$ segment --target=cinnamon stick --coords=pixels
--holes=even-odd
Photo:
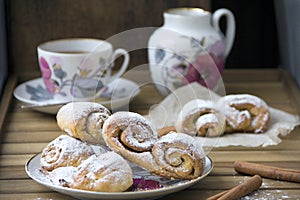
[[[224,191],[209,198],[206,200],[233,200],[238,199],[252,192],[260,187],[262,183],[262,178],[258,175],[256,175],[252,177],[247,179],[246,181],[241,184],[238,185],[229,190],[225,191]]]
[[[261,176],[267,178],[278,180],[294,182],[300,183],[300,170],[296,170],[290,169],[281,168],[265,165],[253,163],[242,161],[236,161],[234,164],[234,168],[236,172],[252,175],[256,174]]]
[[[215,195],[208,198],[206,199],[209,200],[217,200],[222,196],[228,192],[230,190],[226,190],[226,191],[221,192]]]

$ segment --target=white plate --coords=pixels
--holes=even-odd
[[[14,95],[17,99],[25,104],[33,105],[32,109],[45,113],[56,114],[59,109],[62,105],[58,104],[64,104],[70,102],[74,99],[70,96],[63,96],[59,94],[51,95],[46,89],[43,82],[42,78],[38,78],[23,83],[16,87],[14,91]],[[102,94],[98,97],[88,100],[91,101],[100,103],[110,109],[118,109],[129,104],[129,103],[136,95],[140,93],[139,86],[134,82],[123,78],[121,78],[116,80],[109,84]],[[39,105],[48,105],[46,106],[38,106]],[[36,105],[37,107],[33,107]]]
[[[137,167],[133,167],[134,178],[139,178],[142,176],[145,180],[149,179],[158,181],[163,187],[158,189],[139,191],[117,192],[96,192],[74,189],[54,185],[40,170],[40,159],[41,153],[34,156],[27,162],[25,166],[25,170],[29,177],[35,181],[55,191],[80,199],[123,199],[121,200],[130,199],[150,199],[158,198],[165,195],[177,192],[193,185],[198,182],[209,174],[213,168],[213,164],[210,158],[206,156],[206,165],[203,172],[202,176],[192,180],[172,180],[159,177],[151,174],[147,171]]]

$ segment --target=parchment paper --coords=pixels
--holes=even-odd
[[[277,145],[282,141],[280,136],[285,136],[289,134],[296,126],[300,125],[300,120],[298,115],[294,115],[271,107],[269,107],[271,119],[269,125],[267,132],[258,134],[248,133],[240,133],[226,134],[222,136],[215,138],[199,137],[195,137],[195,139],[199,140],[204,147],[216,147],[237,146],[256,147],[261,146],[265,147],[271,145]],[[216,101],[221,97],[212,91],[196,83],[193,83],[182,87],[176,90],[157,105],[153,106],[146,118],[150,120],[155,128],[160,128],[166,126],[175,125],[177,120],[178,115],[180,111],[184,104],[191,100],[196,98],[205,99],[209,100]]]

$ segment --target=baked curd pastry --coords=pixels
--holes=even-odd
[[[77,167],[61,167],[56,169],[49,173],[49,177],[51,181],[54,185],[76,189],[92,191],[101,192],[121,192],[125,191],[132,186],[133,182],[132,170],[126,160],[119,155],[111,151],[101,154],[95,154],[91,156],[83,162]]]
[[[193,136],[197,136],[216,137],[222,135],[225,129],[225,117],[221,114],[216,105],[213,101],[198,99],[194,99],[185,104],[181,110],[178,117],[177,124],[177,131],[188,134]]]
[[[265,101],[258,97],[253,95],[247,94],[238,94],[234,95],[229,95],[222,97],[219,101],[219,107],[223,110],[226,120],[226,133],[235,132],[246,132],[261,133],[267,130],[270,119],[270,115],[268,106]]]
[[[61,135],[55,139],[48,144],[43,150],[41,154],[40,164],[41,166],[41,170],[45,172],[54,170],[55,169],[60,167],[71,166],[77,167],[79,165],[85,160],[89,157],[94,154],[94,152],[92,148],[86,143],[79,140],[71,137],[67,135]]]
[[[73,188],[92,191],[105,192],[119,192],[126,191],[133,183],[132,171],[129,165],[126,160],[125,160],[119,155],[114,152],[108,152],[103,154],[97,155],[93,155],[86,160],[80,165],[78,167],[78,172],[74,176],[74,182],[70,184],[70,187]]]
[[[131,112],[117,112],[110,116],[105,122],[103,128],[103,138],[110,149],[120,154],[125,158],[139,166],[157,175],[170,178],[192,179],[198,177],[202,174],[205,163],[205,157],[201,145],[196,142],[192,137],[185,134],[172,132],[158,138],[158,133],[153,128],[149,121],[139,114]]]
[[[65,105],[58,111],[57,116],[57,123],[60,129],[67,133],[71,136],[79,139],[86,142],[94,144],[104,144],[102,136],[102,130],[104,121],[111,115],[110,111],[105,107],[100,104],[91,102],[73,102]]]
[[[47,175],[50,180],[54,185],[59,186],[66,187],[70,187],[70,183],[73,183],[74,181],[74,175],[79,172],[78,171],[77,167],[69,166],[65,167],[59,167],[48,173]]]

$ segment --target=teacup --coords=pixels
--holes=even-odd
[[[40,44],[37,48],[39,64],[44,84],[46,88],[51,95],[58,95],[75,98],[91,98],[100,95],[101,93],[107,85],[121,76],[127,69],[129,61],[129,55],[127,51],[123,49],[118,49],[114,50],[112,44],[104,40],[96,39],[72,38],[74,39],[62,39],[50,41]],[[112,68],[114,65],[114,61],[120,56],[124,56],[123,62],[120,67],[119,70],[112,73]]]

